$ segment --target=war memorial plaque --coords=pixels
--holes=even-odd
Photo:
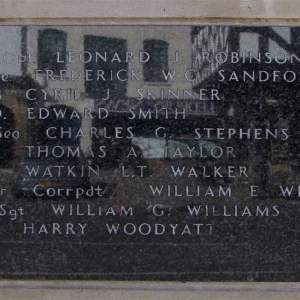
[[[294,281],[300,280],[300,174],[300,27],[272,26],[194,25],[67,25],[0,26],[0,75],[0,165],[0,206],[1,278],[41,279],[183,280],[196,281]]]

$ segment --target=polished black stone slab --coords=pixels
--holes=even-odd
[[[0,26],[0,244],[0,278],[77,279],[219,281],[298,281],[300,276],[299,261],[300,134],[299,114],[300,110],[300,27],[215,25],[194,25],[48,25]]]

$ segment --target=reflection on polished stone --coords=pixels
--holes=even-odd
[[[246,281],[299,281],[299,237],[300,154],[299,89],[300,55],[299,28],[287,26],[183,25],[134,26],[74,25],[23,25],[0,26],[0,196],[1,278],[100,279],[133,280]]]

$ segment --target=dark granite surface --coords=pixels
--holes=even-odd
[[[299,281],[300,185],[300,122],[300,32],[299,27],[213,26],[1,26],[0,31],[0,87],[1,91],[0,140],[0,277],[24,279],[84,279],[211,281]],[[164,75],[175,70],[176,76],[167,80]]]

